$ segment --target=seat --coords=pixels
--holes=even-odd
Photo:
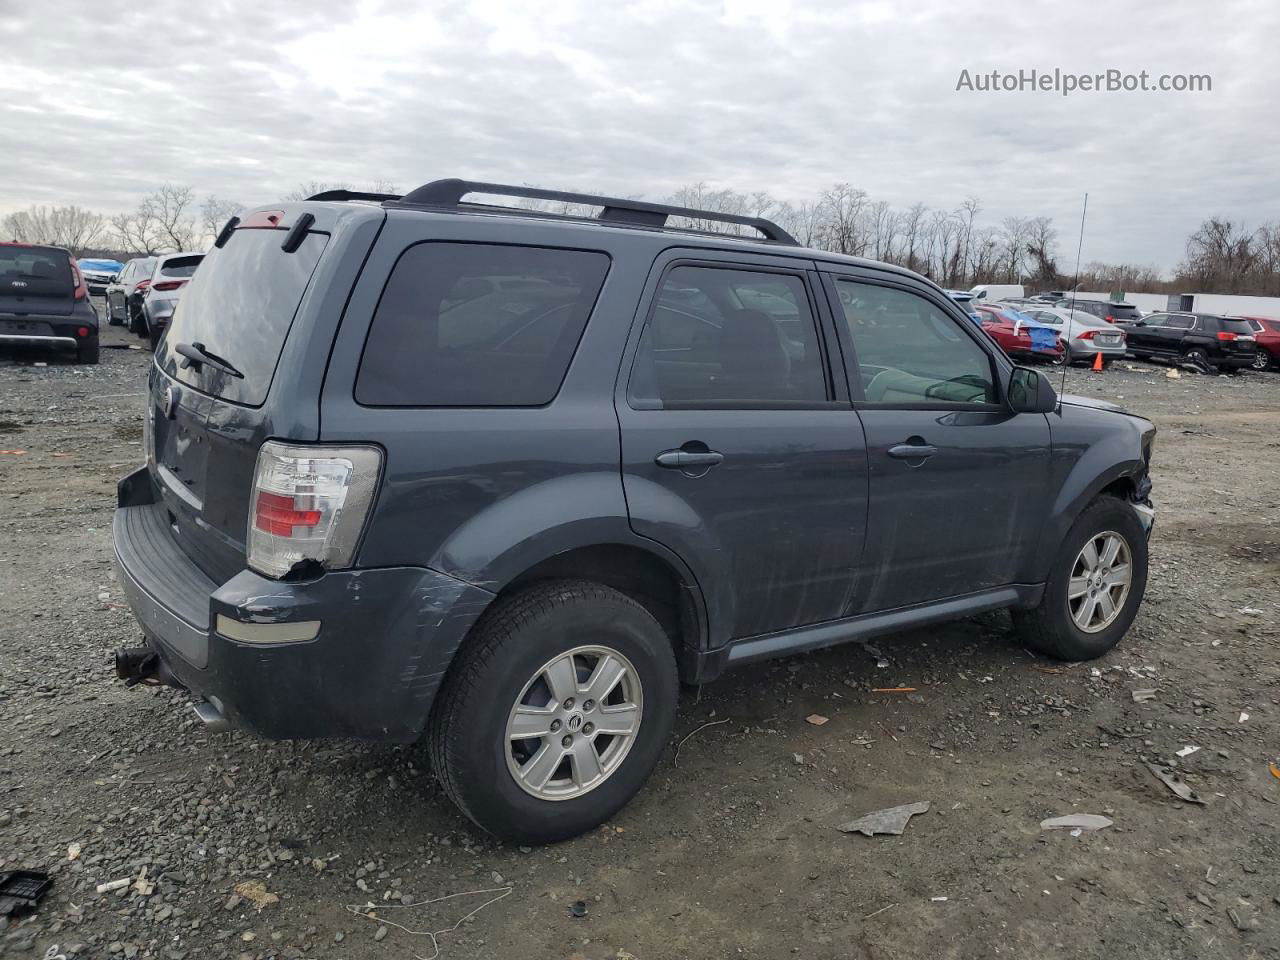
[[[773,399],[784,398],[790,391],[790,361],[777,324],[769,315],[759,310],[739,309],[730,314],[719,334],[720,375],[716,378],[717,393],[730,400]]]

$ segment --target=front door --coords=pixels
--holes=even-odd
[[[621,428],[624,489],[633,530],[676,551],[692,569],[706,598],[713,644],[837,618],[856,607],[856,576],[866,524],[866,456],[861,427],[842,388],[830,375],[826,343],[809,262],[777,257],[716,259],[716,253],[671,253],[656,265],[649,308],[630,363],[624,365],[616,402]]]
[[[886,610],[1027,581],[1026,569],[1053,498],[1049,488],[1050,432],[1044,414],[1014,413],[1005,405],[999,380],[1007,376],[1007,362],[994,356],[994,347],[933,289],[909,279],[854,269],[828,278],[829,298],[839,310],[852,397],[865,431],[870,477],[863,613]]]

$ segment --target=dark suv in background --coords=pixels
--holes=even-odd
[[[20,345],[74,350],[78,362],[94,364],[99,361],[99,323],[97,313],[90,302],[87,285],[71,253],[65,248],[0,241],[0,346]]]
[[[1129,352],[1138,358],[1188,362],[1207,370],[1212,369],[1229,371],[1254,366],[1257,354],[1256,332],[1247,319],[1202,313],[1179,313],[1155,313],[1125,327]]]
[[[1121,302],[1074,299],[1068,297],[1057,301],[1056,306],[1083,311],[1111,323],[1128,324],[1142,319],[1141,309],[1132,304]]]
[[[1022,642],[1049,656],[1081,661],[1108,652],[1130,626],[1146,588],[1152,424],[1104,402],[1058,397],[1039,372],[1016,367],[938,286],[902,268],[803,248],[772,222],[631,201],[453,180],[430,183],[401,197],[335,191],[231,219],[192,279],[151,367],[145,414],[145,466],[121,481],[112,534],[123,587],[146,643],[116,653],[122,678],[188,687],[211,730],[235,724],[272,738],[343,736],[407,742],[426,734],[436,773],[457,805],[484,829],[523,843],[564,839],[608,819],[640,789],[669,741],[681,681],[706,683],[732,666],[1001,608],[1012,608]],[[574,217],[466,201],[473,193],[596,206],[598,217]],[[692,219],[759,234],[758,238],[682,230]]]

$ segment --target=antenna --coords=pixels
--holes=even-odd
[[[1068,311],[1071,316],[1075,310],[1076,295],[1078,290],[1081,256],[1087,209],[1088,195],[1086,191],[1084,197],[1077,252],[1077,257]],[[1062,396],[1065,391],[1065,383],[1067,375],[1067,371],[1071,364],[1070,353],[1070,317],[1067,326],[1068,338],[1059,393],[1059,408]]]

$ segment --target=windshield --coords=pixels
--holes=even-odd
[[[293,254],[281,250],[282,231],[265,229],[237,229],[222,249],[215,249],[203,258],[175,312],[159,358],[160,366],[171,376],[202,391],[239,403],[256,406],[264,401],[295,314],[327,242],[327,234],[310,233]],[[179,343],[200,344],[244,373],[243,379],[229,377],[209,365],[193,364],[183,369],[176,347]]]

